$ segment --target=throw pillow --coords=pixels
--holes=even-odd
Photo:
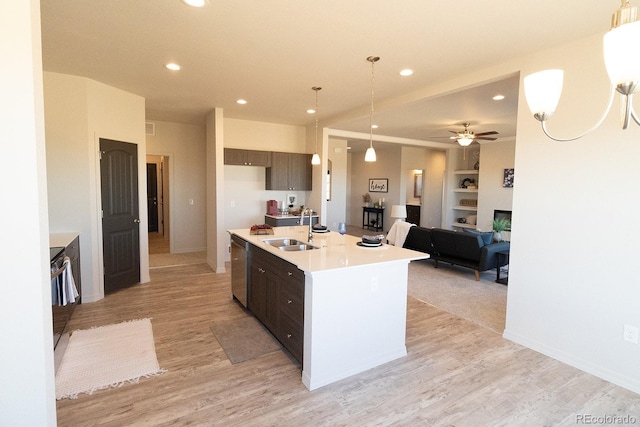
[[[475,235],[479,235],[482,239],[484,245],[488,245],[492,243],[493,239],[493,232],[482,232],[474,230],[468,229],[463,229],[464,232]]]

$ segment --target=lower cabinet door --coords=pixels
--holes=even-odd
[[[251,264],[250,275],[251,279],[249,285],[248,300],[247,302],[249,310],[260,320],[264,323],[266,316],[267,290],[266,271],[260,264],[253,263]]]
[[[281,313],[280,322],[280,334],[279,338],[282,343],[298,362],[302,364],[303,344],[303,328],[302,324],[298,323],[285,313]]]

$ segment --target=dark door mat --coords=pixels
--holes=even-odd
[[[281,345],[266,329],[258,320],[253,317],[245,317],[245,318],[215,322],[210,328],[232,364],[235,364],[254,359],[261,356],[281,349]]]

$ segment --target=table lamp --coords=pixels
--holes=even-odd
[[[396,218],[396,222],[403,221],[407,216],[406,206],[404,205],[392,205],[392,207],[390,217],[392,218]]]

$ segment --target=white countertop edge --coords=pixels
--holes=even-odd
[[[251,235],[249,229],[237,229],[227,230],[231,234],[236,235],[254,245],[294,265],[306,273],[312,274],[323,271],[393,262],[407,262],[429,258],[429,254],[385,244],[381,247],[366,248],[356,245],[361,239],[357,237],[348,235],[342,236],[334,231],[327,233],[316,233],[311,244],[320,248],[314,250],[295,252],[285,252],[262,241],[272,238],[294,238],[301,241],[307,242],[308,226],[289,226],[287,227],[273,227],[274,235]]]
[[[80,234],[76,232],[68,232],[64,233],[49,233],[49,241],[50,247],[66,247]]]

